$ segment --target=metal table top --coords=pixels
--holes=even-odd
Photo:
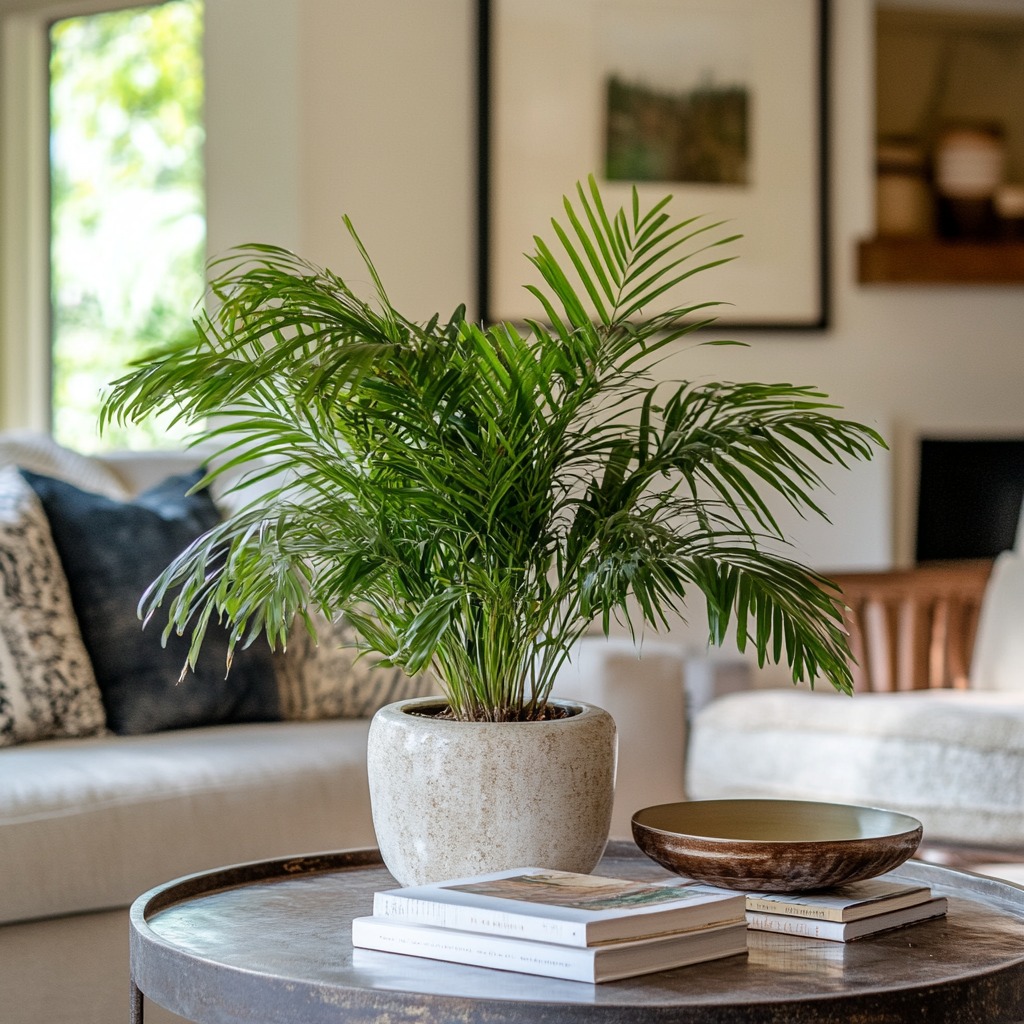
[[[423,1022],[635,1024],[639,1022],[803,1024],[916,1021],[989,1024],[1024,1021],[1024,889],[1003,882],[912,861],[898,870],[903,879],[924,883],[949,898],[948,917],[844,944],[751,932],[749,954],[596,986],[352,948],[351,918],[371,913],[373,892],[396,885],[375,851],[357,850],[245,864],[191,876],[157,887],[137,899],[131,911],[132,1022],[142,1024],[144,996],[199,1024],[339,1024],[343,1022]],[[629,843],[611,843],[597,873],[637,879],[671,877]]]

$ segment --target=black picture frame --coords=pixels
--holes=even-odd
[[[728,51],[733,26],[742,25],[756,64],[750,72],[752,181],[720,189],[700,183],[658,181],[638,184],[659,198],[671,191],[676,215],[706,214],[745,236],[735,247],[736,261],[714,271],[716,282],[698,276],[703,288],[715,291],[699,298],[723,301],[714,329],[807,332],[826,330],[830,323],[829,89],[829,0],[784,0],[786,11],[757,0],[666,0],[658,6],[631,0],[604,0],[602,11],[614,8],[641,32],[653,9],[678,15],[681,45],[693,25],[691,14],[700,14],[701,31],[713,34],[720,18],[719,44]],[[477,252],[477,309],[484,321],[518,320],[538,314],[522,286],[530,269],[522,254],[533,248],[530,239],[561,212],[561,197],[595,169],[591,141],[553,135],[577,119],[552,113],[549,125],[527,130],[516,109],[545,110],[549,96],[554,106],[569,104],[575,87],[588,109],[601,103],[594,96],[601,63],[573,44],[576,29],[595,13],[597,0],[477,0]],[[567,148],[572,172],[551,167]],[[649,24],[651,38],[664,36],[665,19]],[[533,47],[523,44],[533,30],[542,53],[534,62]],[[786,44],[774,47],[762,34],[776,31]],[[514,239],[510,223],[530,233]],[[598,175],[607,198],[609,185]]]

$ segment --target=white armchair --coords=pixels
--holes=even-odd
[[[899,601],[878,611],[877,621],[889,624],[887,651],[871,650],[865,641],[860,656],[869,660],[857,679],[863,688],[852,697],[800,688],[764,690],[726,696],[700,711],[692,720],[687,768],[688,793],[693,799],[744,796],[823,800],[889,807],[917,816],[925,826],[924,853],[936,859],[965,864],[1024,861],[1024,550],[1000,554],[993,567],[963,566],[961,593],[949,584],[955,569],[920,570],[914,590],[898,580]],[[953,629],[951,608],[962,617]],[[980,592],[980,611],[969,591]],[[930,570],[937,587],[924,585]],[[892,671],[870,671],[880,665],[892,666]],[[870,584],[880,594],[876,573]]]

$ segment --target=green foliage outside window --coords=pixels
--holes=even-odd
[[[193,332],[190,311],[203,290],[205,231],[202,148],[203,136],[202,0],[170,0],[165,4],[61,20],[51,28],[51,242],[53,426],[57,440],[81,449],[99,447],[98,418],[104,388],[144,353]],[[167,423],[155,421],[105,432],[103,447],[168,445]]]

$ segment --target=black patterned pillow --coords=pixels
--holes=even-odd
[[[105,731],[105,717],[100,693],[72,606],[68,586],[42,506],[32,489],[12,467],[0,469],[0,746],[50,738],[94,735]]]
[[[195,726],[278,720],[278,695],[270,648],[262,643],[237,651],[227,674],[228,632],[212,620],[194,669],[179,681],[191,638],[171,633],[165,644],[161,642],[162,624],[155,620],[144,630],[136,610],[146,588],[187,545],[221,520],[207,489],[191,493],[204,471],[168,478],[129,501],[120,501],[82,490],[68,483],[22,470],[22,474],[42,501],[68,583],[71,598],[103,699],[109,729],[122,736]]]
[[[380,666],[381,656],[370,653],[361,654],[357,647],[358,637],[353,627],[344,621],[333,623],[317,615],[314,619],[318,643],[314,642],[300,622],[293,629],[286,651],[277,651],[274,656],[282,717],[288,720],[310,720],[328,718],[366,718],[388,703],[439,692],[429,674],[411,677],[399,669]]]

